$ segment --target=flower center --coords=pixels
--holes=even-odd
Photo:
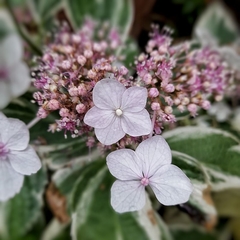
[[[118,109],[115,111],[117,116],[121,116],[123,113],[121,109]]]
[[[149,179],[145,177],[144,176],[141,180],[141,184],[144,186],[147,186],[149,183]]]
[[[0,157],[6,157],[9,151],[7,147],[1,142],[0,143]]]

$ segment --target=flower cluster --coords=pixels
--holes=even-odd
[[[84,124],[83,119],[87,111],[93,106],[92,95],[92,90],[97,82],[106,77],[113,77],[126,86],[130,86],[131,82],[129,78],[127,68],[119,64],[119,60],[114,55],[115,50],[121,42],[117,30],[111,28],[106,24],[100,26],[95,22],[91,20],[86,20],[82,28],[77,33],[72,33],[67,25],[62,27],[60,31],[56,34],[54,42],[47,45],[42,58],[38,59],[39,65],[33,73],[34,81],[34,85],[39,91],[34,93],[34,100],[40,107],[37,116],[44,119],[50,113],[57,110],[61,118],[51,125],[49,129],[51,132],[64,130],[65,135],[70,131],[72,138],[91,131],[90,127]]]
[[[172,109],[176,108],[181,112],[188,110],[192,116],[196,116],[198,109],[201,108],[206,110],[210,108],[210,103],[209,98],[213,98],[217,101],[221,100],[225,91],[230,85],[232,78],[232,73],[227,67],[221,56],[218,52],[206,47],[198,49],[193,49],[190,42],[186,42],[176,45],[172,44],[172,39],[170,36],[170,30],[167,29],[160,33],[157,27],[154,27],[153,32],[146,48],[146,54],[142,53],[137,59],[136,66],[138,77],[138,84],[148,87],[149,104],[153,113],[153,117],[156,118],[155,123],[155,132],[159,135],[163,122],[175,122],[176,119]]]

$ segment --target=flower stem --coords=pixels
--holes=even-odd
[[[37,117],[35,118],[27,124],[27,128],[30,129],[32,127],[41,120],[41,119]]]

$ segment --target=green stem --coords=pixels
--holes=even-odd
[[[40,48],[32,42],[32,40],[27,36],[19,25],[15,15],[13,11],[12,6],[10,2],[10,0],[5,0],[5,3],[8,10],[12,18],[17,29],[17,30],[21,36],[33,51],[38,55],[42,55],[42,52]]]

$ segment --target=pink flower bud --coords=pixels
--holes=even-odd
[[[83,55],[79,55],[77,58],[77,62],[82,66],[86,63],[86,59]]]
[[[77,87],[71,87],[69,90],[70,97],[71,96],[78,96],[79,92]]]
[[[171,106],[166,106],[164,109],[164,110],[166,114],[170,114],[174,111],[173,110]]]
[[[95,78],[97,74],[96,73],[95,71],[91,70],[89,70],[88,73],[88,78],[93,79]]]
[[[202,102],[201,105],[204,110],[208,110],[210,108],[211,104],[208,100],[206,100]]]
[[[66,108],[61,108],[59,112],[59,115],[62,117],[68,117],[69,115],[69,110]]]
[[[55,110],[59,109],[60,105],[59,107],[59,103],[56,99],[52,99],[48,102],[47,106],[49,110]]]
[[[157,88],[150,88],[149,92],[148,96],[149,94],[149,97],[153,97],[154,98],[158,96],[159,96],[159,92]]]
[[[73,34],[72,39],[74,43],[79,44],[81,41],[81,36],[77,35],[74,35]]]
[[[71,62],[68,60],[66,60],[62,62],[62,65],[61,65],[63,69],[67,70],[67,69],[71,68]]]
[[[84,56],[89,59],[90,58],[93,56],[93,52],[90,50],[85,50],[84,52]]]
[[[147,84],[151,84],[152,77],[151,74],[148,73],[144,75],[143,80],[145,83],[145,84],[149,85]]]
[[[42,119],[47,117],[48,116],[48,112],[41,107],[40,107],[37,113],[37,117],[41,118]]]
[[[128,70],[125,66],[121,66],[120,69],[120,71],[119,71],[121,75],[125,75],[128,74]]]
[[[187,108],[191,115],[194,116],[196,115],[197,109],[197,105],[192,103],[190,104],[189,104]]]
[[[86,106],[83,104],[81,103],[76,106],[76,111],[80,114],[85,112],[86,110]]]
[[[165,92],[166,92],[170,93],[175,91],[175,88],[173,84],[169,84],[164,88]]]
[[[153,102],[151,105],[151,109],[155,111],[160,110],[160,104],[156,102]]]
[[[78,88],[78,92],[80,96],[85,96],[87,94],[87,90],[84,84],[82,83],[80,84],[79,84]]]

